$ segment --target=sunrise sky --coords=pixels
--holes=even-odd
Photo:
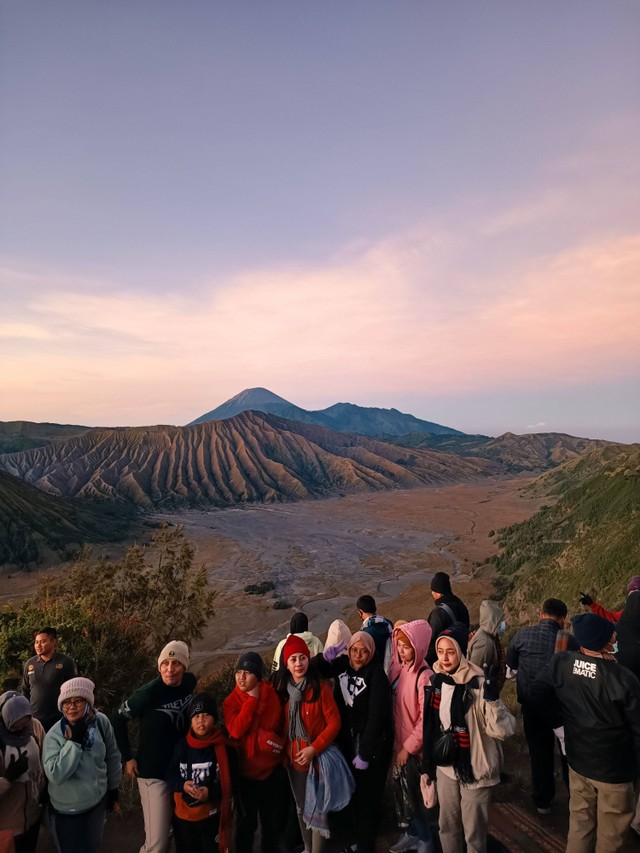
[[[321,408],[339,401],[397,408],[471,433],[553,431],[640,442],[640,5],[634,0],[538,0],[528,3],[488,0],[310,0],[115,0],[0,2],[0,419],[107,425],[185,424],[247,387],[263,386],[305,408]]]

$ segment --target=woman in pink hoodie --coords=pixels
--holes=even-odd
[[[429,816],[424,807],[420,787],[420,782],[423,736],[423,713],[425,690],[433,673],[425,660],[431,639],[432,629],[426,620],[418,619],[395,628],[392,635],[393,655],[389,673],[393,696],[394,744],[393,774],[398,822],[404,833],[396,844],[390,848],[390,853],[403,853],[410,850],[416,850],[420,853],[430,853],[432,846]]]

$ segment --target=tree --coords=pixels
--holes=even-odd
[[[209,588],[204,566],[194,567],[194,550],[185,538],[181,527],[171,528],[165,525],[152,536],[149,548],[133,545],[121,560],[113,563],[104,558],[94,562],[90,551],[84,551],[69,572],[48,575],[36,600],[0,613],[0,667],[4,677],[19,670],[31,653],[33,629],[46,624],[55,626],[61,636],[65,651],[74,657],[81,673],[95,680],[98,700],[106,709],[111,709],[140,682],[155,671],[155,660],[160,649],[171,639],[181,639],[189,644],[201,636],[213,609],[214,591]]]

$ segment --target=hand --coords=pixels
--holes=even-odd
[[[594,599],[586,593],[580,591],[580,603],[586,606],[590,606],[594,603]]]
[[[347,644],[343,641],[342,641],[336,645],[326,648],[323,653],[323,657],[327,662],[331,662],[335,661],[338,656],[347,648]]]
[[[361,758],[360,755],[356,755],[352,762],[352,764],[356,770],[362,771],[367,770],[369,766],[369,762]]]
[[[192,780],[188,780],[183,784],[183,789],[186,794],[192,798],[200,802],[205,802],[209,796],[209,791],[207,787],[195,785]]]
[[[499,699],[500,689],[498,680],[496,667],[494,665],[488,666],[485,663],[484,668],[484,673],[485,679],[483,687],[483,696],[486,702],[496,701]]]
[[[407,763],[409,755],[409,752],[403,747],[398,753],[394,762],[396,766],[405,766]]]
[[[82,745],[84,742],[88,729],[88,722],[83,718],[82,718],[70,726],[71,730],[71,740]]]
[[[135,779],[138,775],[138,768],[136,759],[131,759],[125,763],[125,771],[128,776]]]
[[[5,770],[5,776],[10,782],[14,782],[28,770],[28,755],[26,751],[22,751],[19,757],[12,755]]]
[[[562,754],[566,756],[565,734],[564,727],[565,726],[561,726],[553,729],[554,733],[559,742]]]
[[[316,750],[311,746],[309,746],[299,751],[294,761],[302,766],[308,766],[316,755]]]
[[[117,788],[115,789],[109,789],[107,792],[107,812],[121,814],[121,808],[119,804],[119,792]]]

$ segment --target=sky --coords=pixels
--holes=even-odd
[[[185,424],[246,388],[262,386],[309,410],[341,402],[394,408],[466,431],[489,434],[555,431],[622,441],[640,441],[640,5],[634,0],[538,0],[534,3],[478,0],[314,0],[136,0],[0,0],[0,419],[104,425]]]

